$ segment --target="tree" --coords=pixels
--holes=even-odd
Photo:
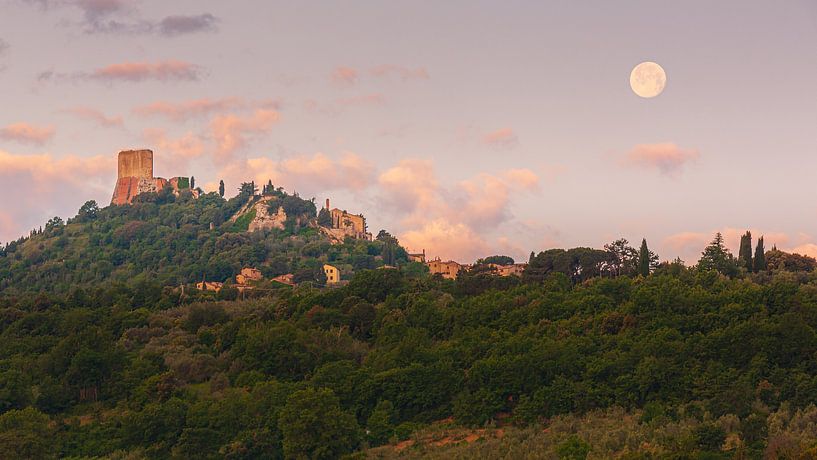
[[[58,216],[55,216],[47,221],[45,228],[46,232],[49,232],[58,228],[63,227],[64,223],[63,219]]]
[[[515,262],[513,258],[509,256],[503,255],[495,255],[487,257],[483,259],[476,260],[476,264],[485,264],[508,265],[513,265]]]
[[[195,178],[196,177],[192,176],[190,178],[190,189],[195,189]]]
[[[638,274],[645,277],[650,274],[651,258],[651,253],[647,245],[646,239],[643,237],[639,252],[638,263]]]
[[[81,221],[93,220],[97,217],[99,210],[99,206],[95,200],[89,200],[84,203],[80,208],[78,212],[78,216]]]
[[[367,421],[367,433],[370,443],[374,446],[386,444],[394,433],[394,420],[395,416],[393,404],[387,400],[381,400],[375,407]]]
[[[223,199],[225,192],[225,185],[223,180],[220,180],[219,185],[219,194]]]
[[[747,230],[745,234],[741,236],[739,252],[738,259],[740,266],[746,268],[747,272],[751,273],[753,271],[752,250],[752,241],[751,232]]]
[[[325,208],[321,208],[318,213],[317,222],[320,226],[327,228],[332,228],[332,220],[330,211]]]
[[[698,263],[698,268],[702,270],[712,270],[728,276],[735,276],[737,273],[737,263],[733,256],[725,246],[722,234],[718,232],[713,240],[704,250],[701,258]]]
[[[283,445],[285,457],[290,458],[333,459],[353,451],[358,446],[358,423],[353,415],[341,409],[337,396],[328,388],[307,388],[291,394],[280,414],[279,423],[283,436]]]
[[[638,251],[630,245],[627,239],[621,238],[603,246],[605,251],[609,254],[609,259],[607,271],[613,276],[629,275],[635,273],[638,259]]]
[[[762,235],[758,240],[757,245],[755,249],[755,253],[753,265],[753,271],[756,272],[764,271],[767,269],[767,265],[765,255],[764,242],[764,238]]]

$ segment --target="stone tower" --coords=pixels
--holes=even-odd
[[[153,152],[150,150],[128,150],[119,152],[118,157],[118,179],[129,177],[133,177],[141,179],[153,179]]]
[[[112,204],[121,205],[131,203],[134,197],[141,193],[160,191],[166,183],[165,179],[153,177],[153,151],[146,150],[130,150],[118,152],[118,175],[117,182],[112,199]]]

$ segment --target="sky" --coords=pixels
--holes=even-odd
[[[691,265],[718,230],[735,251],[745,230],[779,248],[817,256],[817,3],[812,0],[666,1],[308,1],[0,0],[0,243],[18,238],[53,216],[72,217],[87,199],[108,205],[116,182],[116,153],[123,149],[152,148],[157,177],[195,176],[197,185],[212,192],[222,178],[231,196],[242,181],[267,182],[366,217],[371,232],[387,229],[410,250],[466,262],[494,253],[525,260],[531,251],[581,246],[598,247],[623,236],[637,247],[643,237],[664,261],[680,257]],[[630,70],[642,61],[655,61],[667,71],[667,86],[661,95],[645,100],[629,87]]]

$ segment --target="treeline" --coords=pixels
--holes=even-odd
[[[479,426],[499,420],[519,426],[539,426],[558,416],[619,407],[644,413],[644,423],[691,423],[705,427],[700,440],[665,444],[667,454],[691,448],[723,456],[726,436],[732,438],[729,457],[738,451],[753,457],[781,445],[807,450],[799,441],[778,439],[770,417],[779,410],[805,408],[817,400],[817,333],[817,295],[814,272],[776,270],[748,279],[730,278],[712,270],[679,265],[644,276],[597,277],[576,283],[563,273],[551,272],[539,279],[490,276],[495,284],[485,288],[477,270],[451,281],[398,270],[361,270],[346,287],[328,290],[305,286],[254,300],[186,303],[173,290],[157,285],[106,284],[92,290],[76,289],[65,295],[11,294],[0,296],[0,435],[1,457],[12,458],[22,452],[34,458],[117,455],[157,458],[331,458],[406,437],[433,421],[451,417],[462,426]]]

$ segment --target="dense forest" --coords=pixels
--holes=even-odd
[[[351,240],[332,246],[314,227],[295,220],[285,229],[248,233],[229,219],[254,193],[247,189],[228,201],[213,193],[198,199],[161,193],[129,206],[100,208],[90,201],[67,223],[58,218],[0,251],[0,458],[556,458],[813,458],[817,453],[817,262],[812,258],[752,245],[751,234],[744,235],[738,257],[733,257],[718,234],[694,265],[659,261],[643,241],[639,249],[620,239],[602,248],[549,249],[532,255],[523,276],[497,277],[483,259],[451,281],[429,275],[421,264],[409,263],[398,241],[383,231],[374,242]],[[240,300],[233,294],[199,293],[190,286],[201,279],[226,280],[245,266],[257,266],[267,276],[295,272],[299,286],[283,286]],[[267,187],[297,214],[318,220],[313,202]],[[324,261],[337,265],[349,282],[339,287],[324,287],[318,269]]]

